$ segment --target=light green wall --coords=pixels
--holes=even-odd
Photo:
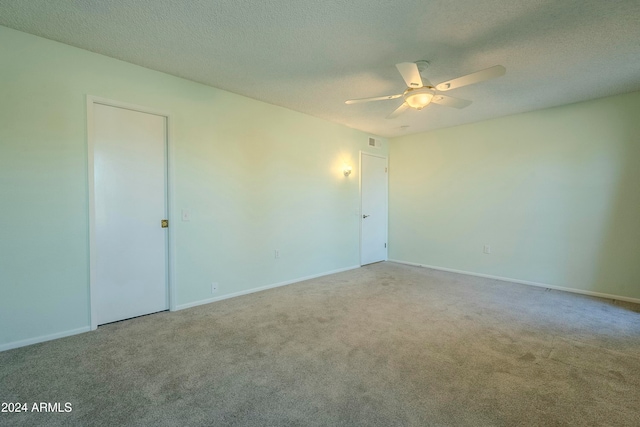
[[[187,304],[244,290],[358,265],[359,229],[355,209],[359,206],[358,179],[358,150],[367,150],[367,134],[322,120],[6,28],[0,27],[0,236],[0,345],[44,337],[89,326],[88,261],[88,201],[86,121],[86,94],[144,106],[172,113],[173,174],[172,229],[176,240],[175,271],[178,305]],[[181,208],[191,209],[191,222],[178,221]],[[346,179],[341,171],[344,162],[353,165],[353,174]],[[210,291],[211,281],[219,282],[219,292],[213,296]],[[281,259],[274,259],[273,249],[280,249]]]
[[[602,99],[393,139],[390,143],[390,233],[389,258],[409,262],[640,299],[640,92]],[[483,245],[491,245],[491,255],[483,254]]]

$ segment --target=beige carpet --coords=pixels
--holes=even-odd
[[[152,426],[557,426],[640,426],[640,315],[635,305],[390,263],[384,263],[173,313],[162,313],[100,327],[98,331],[0,353],[0,402],[71,402],[72,413],[0,413],[0,425],[17,426],[57,425]]]

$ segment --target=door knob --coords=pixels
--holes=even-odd
[[[363,219],[368,217],[371,215],[363,215]]]

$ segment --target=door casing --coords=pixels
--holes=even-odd
[[[166,117],[167,130],[166,135],[167,150],[166,169],[167,176],[166,199],[169,224],[168,232],[167,263],[167,281],[169,300],[169,311],[175,311],[177,305],[175,287],[175,239],[172,230],[172,217],[173,219],[172,197],[174,186],[174,177],[172,134],[172,123],[171,114],[151,108],[89,95],[86,99],[87,141],[87,163],[89,227],[89,288],[90,322],[91,330],[97,329],[98,323],[96,294],[95,261],[96,248],[95,235],[95,220],[94,163],[94,104],[98,104]]]

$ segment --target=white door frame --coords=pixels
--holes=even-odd
[[[387,246],[385,249],[385,254],[384,261],[388,260],[388,223],[389,219],[388,210],[388,157],[360,150],[359,153],[359,194],[360,198],[359,215],[359,263],[362,267],[362,220],[362,181],[362,156],[365,155],[386,159],[385,167],[387,170],[386,181],[387,179],[387,192],[385,195],[385,202],[387,211],[385,229],[385,241],[387,242]]]
[[[175,289],[175,239],[172,231],[175,221],[173,221],[172,193],[174,195],[174,175],[171,114],[151,108],[89,95],[87,95],[86,102],[87,123],[88,169],[89,236],[89,282],[90,322],[91,330],[97,329],[98,325],[95,277],[95,258],[91,255],[96,253],[94,174],[94,104],[98,104],[166,117],[166,167],[167,178],[165,194],[169,224],[168,232],[167,263],[167,280],[169,300],[169,311],[175,311],[177,304]]]

